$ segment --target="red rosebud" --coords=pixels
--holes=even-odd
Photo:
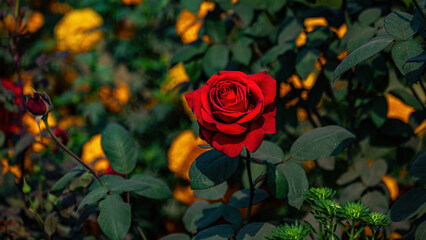
[[[43,95],[36,92],[35,92],[33,96],[27,101],[27,110],[35,116],[44,116],[53,108],[50,100],[47,94],[43,94]]]

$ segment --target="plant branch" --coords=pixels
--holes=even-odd
[[[246,224],[249,223],[253,203],[254,195],[254,185],[251,173],[250,158],[250,153],[247,149],[247,154],[246,165],[248,174],[248,178],[250,186],[250,190],[249,203],[247,210],[246,220]]]
[[[49,125],[48,125],[47,121],[44,121],[44,119],[42,120],[45,122],[46,128],[51,137],[56,143],[58,145],[66,152],[71,156],[80,164],[84,166],[99,182],[103,187],[105,186],[103,182],[100,178],[98,174],[89,166],[85,163],[76,155],[63,144],[57,137],[53,132]]]
[[[412,86],[410,86],[410,89],[413,94],[420,104],[422,106],[423,110],[426,110],[425,104],[422,102],[419,96]]]
[[[418,0],[412,0],[413,3],[423,18],[424,21],[426,21],[426,17],[423,12],[420,6],[417,1]]]

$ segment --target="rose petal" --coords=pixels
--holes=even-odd
[[[210,131],[206,129],[201,126],[200,125],[199,134],[200,138],[206,141],[207,143],[212,144],[214,135],[215,135],[215,132],[214,131]]]
[[[258,149],[262,142],[264,137],[264,131],[256,124],[252,124],[246,136],[245,135],[244,145],[247,149],[247,150],[251,152],[255,152]]]
[[[213,146],[219,151],[231,157],[235,157],[239,155],[243,148],[243,144],[242,143],[244,139],[244,134],[243,136],[239,135],[235,136],[231,135],[227,135],[220,132],[216,133],[213,139]]]
[[[224,122],[227,123],[234,123],[238,121],[238,119],[246,114],[245,112],[235,112],[217,111],[213,111],[213,115],[215,119],[219,119]]]
[[[265,105],[268,105],[274,102],[275,100],[277,88],[276,84],[276,80],[264,71],[256,74],[250,75],[247,77],[251,80],[252,80],[257,83],[257,84],[260,88],[262,91],[264,98]]]
[[[262,130],[266,133],[271,134],[275,134],[276,132],[276,108],[275,104],[272,104],[265,108],[263,116],[264,120],[262,127]]]

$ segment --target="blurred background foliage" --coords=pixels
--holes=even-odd
[[[198,88],[214,74],[221,70],[237,70],[250,74],[266,71],[277,80],[277,133],[267,137],[286,152],[298,136],[314,128],[329,125],[340,125],[356,135],[357,141],[344,153],[329,158],[302,162],[311,186],[327,186],[338,190],[339,201],[361,200],[374,210],[384,213],[403,193],[420,184],[413,181],[409,173],[410,166],[425,149],[426,115],[425,76],[423,71],[417,83],[407,81],[395,65],[389,48],[363,62],[334,81],[333,73],[338,64],[350,53],[374,37],[384,34],[384,17],[392,11],[412,13],[420,25],[418,33],[414,37],[424,52],[425,23],[410,1],[298,0],[217,0],[213,1],[191,0],[75,0],[71,1],[39,0],[20,1],[19,11],[15,12],[15,0],[1,1],[0,24],[0,131],[1,182],[0,189],[0,234],[10,239],[52,236],[56,239],[103,237],[91,211],[78,212],[75,208],[87,183],[83,176],[75,179],[62,193],[49,191],[59,178],[75,167],[74,163],[46,137],[41,140],[36,122],[23,108],[25,96],[33,94],[31,88],[47,91],[56,107],[50,114],[49,123],[71,150],[102,174],[119,174],[112,170],[101,147],[101,132],[108,123],[117,122],[126,127],[137,141],[138,161],[135,173],[144,173],[164,179],[173,191],[173,199],[157,201],[141,198],[132,198],[133,219],[149,239],[155,239],[170,233],[192,231],[185,227],[182,217],[189,205],[204,198],[195,196],[189,185],[188,170],[194,159],[207,150],[199,146],[207,143],[198,138],[196,119],[182,97],[184,93]],[[287,218],[312,218],[304,207],[299,211],[291,207],[283,200],[270,199],[253,207],[254,220],[285,222]],[[412,235],[416,225],[413,221],[393,222],[386,230],[387,238],[398,239]],[[248,184],[245,169],[234,174],[221,201],[228,201],[232,194]],[[40,228],[39,221],[46,219],[55,211],[59,217],[53,229]],[[265,171],[264,166],[253,164],[253,178]],[[137,236],[137,231],[133,227],[126,238]],[[28,194],[22,190],[26,183],[32,189]],[[420,4],[425,12],[425,0]],[[243,217],[247,209],[240,209]]]

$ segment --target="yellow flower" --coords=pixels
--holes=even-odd
[[[18,183],[22,175],[21,169],[20,169],[19,165],[14,165],[10,166],[7,159],[1,159],[0,162],[2,171],[1,171],[3,176],[4,175],[8,172],[11,172],[15,177],[15,182]]]
[[[307,34],[302,30],[298,37],[296,38],[295,43],[297,47],[300,47],[306,44]]]
[[[82,117],[78,116],[68,116],[60,119],[58,124],[58,128],[66,130],[72,126],[83,126],[84,124],[84,120]]]
[[[11,15],[6,15],[3,20],[4,26],[7,30],[13,33],[15,33],[17,30],[17,22],[15,18]],[[19,33],[23,34],[26,33],[27,30],[24,22],[22,21],[20,22]]]
[[[414,133],[418,135],[420,137],[418,138],[423,138],[424,135],[426,131],[426,120],[425,120],[415,128]]]
[[[36,135],[40,133],[37,123],[33,116],[32,117],[29,113],[25,113],[23,116],[22,120],[23,124],[27,126],[26,131],[33,135]],[[52,113],[50,112],[48,115],[48,123],[50,127],[55,127],[56,125],[56,119]],[[40,128],[42,132],[46,127],[44,121],[41,121],[40,124]]]
[[[93,165],[93,169],[98,172],[103,171],[104,171],[110,166],[110,162],[109,161],[105,156],[104,152],[101,145],[101,134],[97,134],[92,137],[89,141],[85,143],[82,149],[81,159],[86,163],[92,165]]]
[[[334,27],[331,27],[331,30],[336,33],[336,34],[339,39],[343,38],[347,32],[347,26],[346,24],[342,24],[338,29]]]
[[[185,82],[189,82],[190,79],[185,69],[184,64],[180,62],[170,69],[169,69],[168,73],[168,77],[165,82],[161,85],[161,91],[165,94],[166,94],[171,91],[178,85]]]
[[[327,26],[328,24],[327,20],[323,17],[314,17],[312,18],[308,18],[304,19],[304,26],[306,30],[306,32],[310,32],[314,30],[316,26]]]
[[[194,160],[200,155],[205,152],[209,150],[209,149],[199,147],[198,145],[207,144],[207,143],[199,138],[196,138],[194,134],[191,130],[185,130],[176,137],[173,141],[168,151],[168,168],[178,176],[184,179],[189,180],[188,172],[191,165]]]
[[[39,12],[34,12],[29,16],[27,24],[27,28],[30,33],[34,33],[38,31],[44,24],[44,16]]]
[[[390,196],[393,201],[396,200],[399,194],[399,187],[396,179],[388,175],[386,175],[381,178],[383,179],[381,179],[388,189],[390,193]]]
[[[213,2],[209,2],[203,1],[196,15],[187,9],[182,10],[177,19],[175,28],[178,35],[180,36],[183,43],[186,44],[196,41],[198,38],[198,33],[203,23],[203,18],[207,15],[209,11],[211,11],[215,8],[215,4]],[[210,39],[204,38],[207,43]]]
[[[190,205],[196,201],[201,200],[200,198],[196,198],[193,191],[189,185],[178,184],[173,190],[173,198],[187,205]]]
[[[128,5],[135,5],[139,4],[145,0],[122,0],[123,4]]]
[[[90,164],[96,160],[99,159],[105,158],[105,155],[103,150],[101,146],[101,134],[96,134],[98,135],[95,135],[87,142],[83,146],[81,158],[85,163]]]
[[[412,107],[407,105],[402,101],[398,98],[390,94],[387,94],[386,97],[388,106],[387,117],[389,118],[398,119],[408,124],[409,120],[410,115],[416,110]]]
[[[106,105],[108,110],[114,113],[119,113],[122,109],[125,104],[127,104],[130,98],[130,90],[129,86],[125,83],[120,83],[117,87],[113,89],[108,85],[103,85],[98,93],[100,100]]]
[[[93,10],[89,8],[84,9],[72,10],[65,15],[58,23],[55,27],[54,31],[57,42],[57,48],[61,51],[69,51],[73,53],[80,53],[88,51],[92,49],[101,39],[103,35],[102,31],[98,29],[103,23],[102,17]]]

